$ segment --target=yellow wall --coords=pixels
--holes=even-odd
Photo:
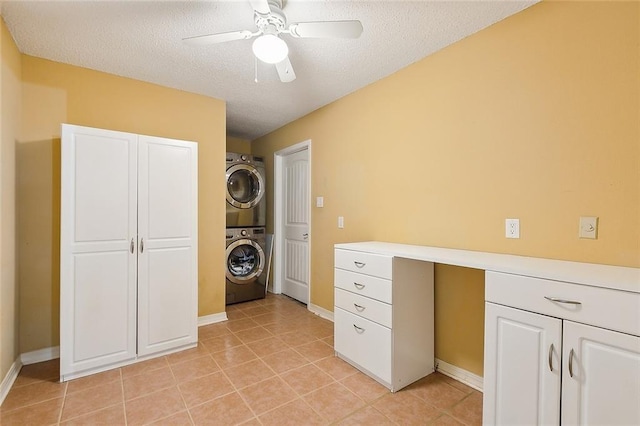
[[[227,152],[232,152],[246,154],[251,154],[251,141],[246,139],[239,138],[230,136],[227,136],[226,146]]]
[[[20,54],[4,22],[0,16],[0,115],[1,119],[0,150],[0,381],[2,381],[19,354],[18,339],[18,289],[16,273],[16,234],[15,230],[16,212],[16,194],[15,190],[16,176],[16,142],[20,126],[20,112],[21,92],[20,77],[21,71]]]
[[[640,267],[640,129],[639,4],[635,2],[542,2],[251,143],[253,154],[264,155],[268,163],[268,183],[273,183],[273,152],[306,139],[312,139],[312,197],[324,196],[325,207],[312,209],[311,302],[331,311],[333,307],[333,245],[342,241],[377,240]],[[483,274],[436,268],[436,357],[482,375]],[[598,241],[577,239],[579,216],[591,215],[600,217]],[[504,218],[520,218],[521,239],[507,240],[504,236]],[[270,228],[273,222],[273,190],[268,197]],[[345,216],[345,229],[336,229],[336,217]]]
[[[25,352],[57,345],[59,340],[59,264],[60,122],[171,138],[198,141],[199,148],[199,316],[207,315],[224,311],[224,231],[225,225],[224,194],[224,155],[226,147],[225,103],[219,100],[82,68],[22,55],[22,109],[23,125],[18,151],[18,172],[20,307],[20,351]]]

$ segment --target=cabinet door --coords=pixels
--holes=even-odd
[[[61,156],[61,251],[60,374],[63,381],[89,370],[136,358],[136,255],[131,246],[135,241],[137,229],[136,209],[136,171],[137,157],[136,136],[131,134],[63,124]]]
[[[571,322],[564,321],[563,350],[562,423],[568,425],[640,425],[640,337]]]
[[[139,136],[138,211],[139,241],[138,256],[138,352],[140,356],[172,349],[197,342],[197,292],[198,288],[197,261],[197,143],[144,136]]]
[[[558,319],[490,303],[486,303],[485,316],[485,346],[483,416],[483,425],[559,424],[560,387],[561,371],[560,357],[562,333],[562,322]]]

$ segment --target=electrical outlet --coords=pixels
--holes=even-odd
[[[342,229],[343,227],[344,229],[344,217],[340,216],[338,218],[338,228]]]
[[[592,239],[597,239],[597,235],[598,217],[580,217],[579,234],[579,238]]]
[[[506,238],[515,239],[520,239],[519,219],[506,219],[505,222],[505,234]]]
[[[316,199],[316,207],[321,208],[322,208],[324,204],[324,200],[322,196],[318,196]]]

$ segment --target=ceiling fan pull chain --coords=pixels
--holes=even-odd
[[[255,83],[258,83],[258,70],[257,57],[254,56],[254,75],[255,75],[254,79]]]

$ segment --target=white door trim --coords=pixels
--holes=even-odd
[[[272,289],[273,293],[280,294],[282,291],[284,268],[283,264],[284,256],[279,256],[283,251],[284,244],[283,219],[283,190],[282,185],[284,181],[283,176],[283,157],[304,150],[308,150],[308,193],[309,198],[307,201],[311,208],[311,178],[312,174],[311,169],[312,165],[311,138],[285,148],[274,153],[274,248],[275,260],[273,264],[274,268],[274,277]],[[307,263],[309,264],[307,280],[309,290],[308,299],[310,305],[311,299],[310,295],[311,291],[311,246],[313,235],[309,231],[309,238],[308,242],[309,246]],[[312,230],[311,213],[309,216],[309,230]]]

